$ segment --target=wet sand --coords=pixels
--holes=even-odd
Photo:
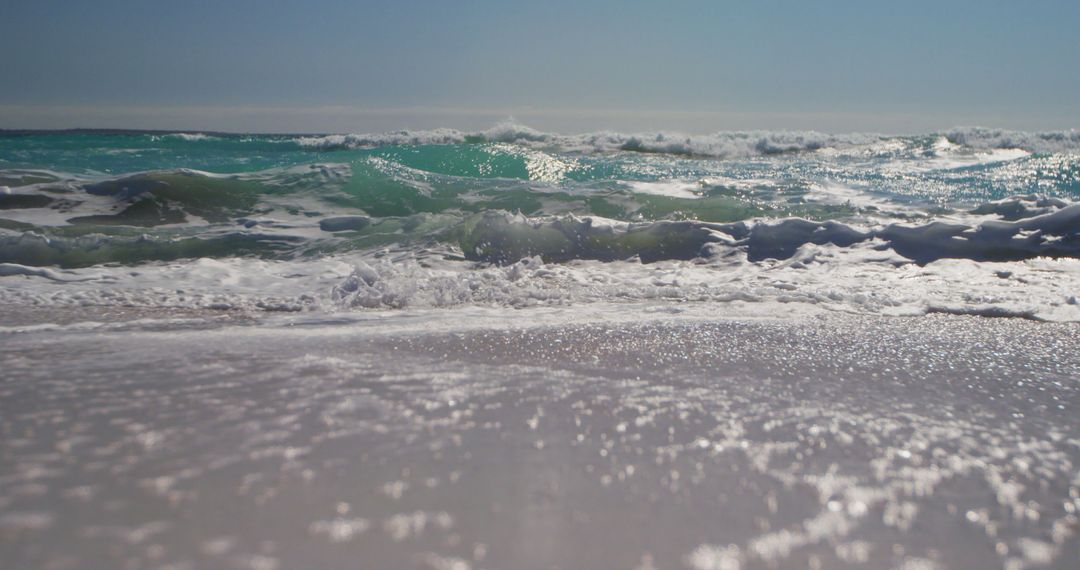
[[[26,327],[0,335],[0,559],[4,568],[249,568],[254,570],[334,568],[694,568],[1070,568],[1080,555],[1080,414],[1080,326],[945,315],[914,318],[827,317],[782,321],[691,320],[643,315],[640,322],[523,327],[528,311],[505,311],[506,323],[458,330],[392,329],[380,323],[170,316],[171,321],[109,317],[109,326]]]

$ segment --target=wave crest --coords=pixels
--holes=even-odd
[[[979,127],[954,128],[938,135],[899,137],[867,133],[832,134],[813,131],[725,131],[708,134],[687,134],[669,131],[626,133],[607,131],[577,134],[562,134],[541,131],[521,124],[506,121],[486,130],[466,131],[448,128],[299,137],[293,140],[302,147],[326,150],[408,145],[441,145],[475,143],[502,143],[583,153],[606,153],[623,151],[717,158],[744,158],[817,151],[824,149],[845,150],[909,138],[916,141],[929,136],[944,136],[950,143],[978,150],[993,149],[1020,149],[1037,153],[1072,152],[1080,150],[1080,131],[1072,130],[1037,132],[1014,131]]]
[[[748,221],[726,224],[689,221],[621,222],[598,217],[534,219],[502,212],[487,212],[467,223],[459,243],[467,259],[504,264],[537,255],[549,261],[588,259],[607,261],[637,257],[644,262],[674,259],[710,258],[742,250],[749,261],[791,258],[802,246],[831,244],[845,248],[862,243],[891,250],[921,265],[946,258],[966,259],[976,261],[1018,261],[1042,256],[1080,258],[1080,204],[1022,195],[994,203],[993,213],[1032,212],[1034,216],[1014,219],[992,219],[970,224],[936,221],[921,225],[891,224],[867,231],[835,221],[816,222],[798,218]]]
[[[1037,132],[1016,131],[978,127],[954,128],[945,133],[946,138],[953,143],[977,149],[1019,149],[1040,153],[1068,153],[1080,151],[1080,131],[1072,130]]]
[[[673,132],[634,133],[629,134],[606,131],[571,135],[543,132],[517,123],[502,123],[490,129],[478,131],[464,131],[443,128],[431,130],[397,131],[375,134],[346,134],[296,138],[296,143],[304,147],[328,150],[336,149],[369,148],[398,145],[438,145],[472,143],[502,143],[545,148],[554,148],[568,152],[599,153],[626,151],[720,158],[740,158],[812,151],[828,148],[847,148],[879,142],[884,138],[880,135],[855,133],[838,135],[809,131],[765,131],[721,132],[703,135],[691,135]]]

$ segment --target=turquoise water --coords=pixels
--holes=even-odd
[[[1016,195],[1035,195],[1072,201],[1080,198],[1080,137],[1075,133],[1006,133],[974,129],[905,137],[803,133],[721,133],[701,136],[605,133],[557,135],[506,125],[475,134],[448,130],[338,136],[223,135],[103,132],[0,134],[0,262],[69,266],[191,257],[316,255],[358,249],[436,243],[450,248],[465,247],[461,233],[481,215],[504,212],[541,220],[567,216],[595,216],[627,222],[690,221],[723,223],[795,217],[817,222],[870,223],[925,223]],[[314,229],[321,219],[364,215],[366,227],[330,232]]]

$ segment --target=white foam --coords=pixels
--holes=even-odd
[[[161,136],[165,138],[175,138],[190,142],[196,142],[200,141],[213,140],[219,138],[202,133],[193,133],[182,132],[178,133],[172,133]]]
[[[1075,130],[1036,132],[1015,131],[977,127],[954,128],[944,134],[949,141],[956,144],[981,149],[1020,149],[1040,153],[1080,153],[1080,131]]]
[[[909,147],[902,138],[866,133],[831,134],[812,131],[734,131],[705,134],[689,134],[665,131],[634,133],[605,131],[577,134],[548,133],[512,122],[503,122],[487,130],[465,131],[449,128],[299,137],[293,140],[303,146],[317,148],[356,148],[398,145],[458,144],[468,142],[508,143],[525,146],[553,148],[577,152],[611,152],[623,150],[727,158],[742,158],[811,151],[848,153],[853,150],[872,156],[893,155]],[[1026,132],[971,127],[948,130],[934,142],[933,149],[937,153],[954,154],[958,151],[983,150],[993,151],[971,154],[968,159],[942,157],[940,168],[964,166],[1015,159],[1033,152],[1051,152],[1074,153],[1080,150],[1080,131]]]
[[[635,193],[656,195],[670,197],[689,199],[697,199],[703,197],[701,190],[701,182],[671,180],[654,182],[637,181],[628,183],[631,191]]]
[[[0,277],[15,276],[19,275],[26,276],[35,276],[61,282],[87,281],[96,279],[96,277],[90,276],[75,276],[69,277],[64,274],[71,274],[71,272],[63,272],[47,268],[35,267],[30,267],[18,264],[10,263],[0,263]]]
[[[923,171],[938,170],[948,170],[962,168],[967,168],[980,165],[1012,161],[1030,156],[1031,152],[1023,148],[971,147],[964,147],[951,142],[942,136],[934,146],[933,152],[934,158],[922,161],[910,166]]]
[[[968,223],[895,224],[863,228],[832,222],[819,223],[794,218],[722,224],[691,222],[626,223],[600,218],[530,218],[490,212],[465,223],[461,252],[408,247],[275,261],[246,258],[202,259],[141,265],[137,268],[100,266],[68,271],[14,264],[0,265],[0,303],[46,306],[125,306],[257,311],[338,311],[469,307],[537,307],[630,302],[678,305],[679,309],[723,305],[734,312],[751,305],[756,313],[785,315],[793,308],[885,315],[914,315],[938,312],[988,316],[1009,316],[1055,321],[1080,321],[1075,283],[1080,282],[1080,205],[1030,196],[995,203]],[[539,254],[562,262],[544,263]],[[482,260],[496,260],[507,265],[490,265]]]
[[[853,134],[835,135],[811,131],[759,131],[721,132],[704,135],[693,135],[675,132],[621,133],[607,131],[568,135],[544,132],[514,123],[502,123],[490,129],[470,132],[444,128],[429,130],[360,134],[342,134],[296,138],[296,142],[302,146],[317,148],[358,148],[396,145],[458,144],[468,142],[484,142],[505,143],[542,148],[555,148],[569,152],[604,153],[622,150],[726,158],[750,157],[809,151],[830,148],[847,148],[879,142],[883,138],[879,135],[857,133]]]
[[[748,262],[743,254],[714,260],[664,261],[659,263],[578,261],[562,264],[545,264],[534,258],[504,267],[480,267],[468,262],[401,256],[394,259],[344,256],[320,261],[271,262],[240,259],[217,261],[206,260],[142,267],[135,276],[122,269],[97,269],[110,278],[78,283],[5,278],[0,303],[27,303],[42,306],[119,306],[261,311],[296,310],[328,315],[345,311],[418,311],[488,307],[494,309],[556,307],[580,314],[586,305],[605,313],[619,313],[619,304],[634,303],[642,307],[669,307],[685,314],[789,317],[821,311],[902,316],[942,312],[990,316],[1017,316],[1052,321],[1080,321],[1080,308],[1070,285],[1080,280],[1080,261],[1039,259],[1007,263],[943,260],[921,267],[896,256],[868,247],[803,246],[791,260]],[[18,327],[3,332],[21,332]]]

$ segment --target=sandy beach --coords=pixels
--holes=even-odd
[[[5,330],[0,347],[0,557],[11,570],[38,568],[436,568],[817,568],[1071,567],[1078,553],[1080,422],[1077,418],[1080,325],[954,316],[899,318],[832,316],[799,319],[733,320],[647,313],[626,306],[623,323],[567,318],[564,325],[536,315],[456,328],[454,314],[400,316],[391,329],[377,318],[285,317],[250,319],[222,314],[84,314],[81,321],[43,327],[40,312],[10,309],[23,323]]]

